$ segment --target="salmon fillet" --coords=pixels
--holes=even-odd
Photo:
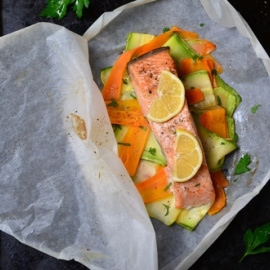
[[[176,66],[169,53],[169,47],[162,47],[130,61],[128,64],[128,72],[139,103],[145,117],[149,112],[150,108],[155,99],[159,97],[157,92],[160,76],[163,70],[168,70],[177,76]],[[185,182],[173,182],[173,189],[176,208],[190,208],[213,202],[215,198],[215,194],[205,157],[204,158],[203,163],[195,176],[191,179]],[[170,180],[171,178],[175,153],[174,147],[175,141],[175,133],[176,129],[184,129],[192,133],[200,142],[193,119],[188,108],[187,102],[185,102],[184,107],[178,115],[163,123],[149,121],[149,124],[153,132],[163,151],[167,161],[167,169]]]

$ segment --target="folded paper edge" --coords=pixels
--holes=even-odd
[[[236,9],[226,0],[199,0],[204,8],[210,19],[224,27],[236,27],[241,35],[245,37],[249,38],[252,46],[258,58],[262,59],[267,72],[270,77],[270,59],[267,53],[248,24]]]

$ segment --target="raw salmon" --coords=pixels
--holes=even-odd
[[[158,96],[157,92],[160,75],[163,70],[167,70],[177,75],[176,66],[169,53],[169,47],[163,47],[152,51],[137,58],[132,60],[128,64],[128,72],[139,103],[145,117],[148,113],[153,102]],[[176,208],[190,208],[213,202],[215,198],[215,194],[205,157],[204,158],[203,163],[196,175],[191,180],[184,182],[173,182],[173,188]],[[184,107],[178,115],[163,123],[149,121],[150,126],[164,153],[166,158],[169,177],[170,179],[174,162],[175,150],[174,151],[175,137],[175,133],[176,129],[184,129],[192,133],[200,141],[191,115],[188,108],[187,102],[185,102]]]

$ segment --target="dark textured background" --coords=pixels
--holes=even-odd
[[[189,270],[227,269],[234,270],[266,270],[270,269],[270,253],[249,256],[241,263],[238,262],[244,252],[243,234],[249,227],[253,229],[270,221],[270,183],[263,188],[260,194],[253,199],[236,217],[220,237],[216,241]],[[67,16],[59,22],[57,19],[45,19],[38,16],[46,4],[46,0],[0,0],[0,6],[1,10],[0,19],[0,35],[4,35],[23,28],[38,22],[44,21],[53,22],[63,26],[79,34],[83,34],[89,27],[103,12],[112,10],[122,5],[132,1],[124,0],[91,0],[90,8],[85,12],[81,20],[77,19],[73,12],[69,12]],[[85,267],[73,261],[69,262],[55,259],[22,244],[7,234],[0,232],[0,270],[69,270],[73,269],[80,270],[86,269]],[[248,23],[269,55],[270,53],[270,1],[258,0],[230,0],[229,2],[238,10]]]

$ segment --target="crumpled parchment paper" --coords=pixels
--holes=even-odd
[[[48,24],[38,24],[0,39],[1,122],[1,176],[0,191],[1,203],[0,210],[1,230],[12,235],[22,242],[57,258],[69,260],[73,258],[92,269],[138,269],[142,266],[148,269],[156,269],[156,242],[154,230],[136,189],[117,155],[117,148],[101,94],[92,79],[88,59],[87,40],[59,26]]]
[[[0,229],[12,235],[20,241],[55,257],[68,260],[74,259],[92,269],[188,269],[223,231],[234,217],[261,189],[269,179],[270,147],[269,131],[270,127],[268,102],[269,98],[269,58],[248,26],[226,0],[179,1],[173,0],[143,1],[139,0],[122,7],[113,12],[106,13],[98,19],[82,37],[56,25],[41,23],[1,38],[0,43],[1,139],[0,195],[2,199],[0,207]],[[236,131],[239,137],[239,149],[227,158],[225,169],[230,185],[227,189],[227,206],[223,211],[212,217],[207,216],[192,233],[178,226],[167,227],[156,220],[150,221],[140,197],[126,171],[117,156],[116,145],[103,102],[97,85],[100,86],[99,75],[100,69],[112,65],[124,47],[126,37],[129,32],[143,32],[159,34],[163,28],[174,26],[199,33],[201,37],[212,41],[218,45],[214,56],[223,64],[224,72],[221,77],[239,92],[243,100],[235,113]],[[251,172],[238,176],[236,182],[233,173],[237,162],[245,152],[253,159],[250,165]],[[250,108],[258,104],[262,105],[256,114],[251,114]]]

